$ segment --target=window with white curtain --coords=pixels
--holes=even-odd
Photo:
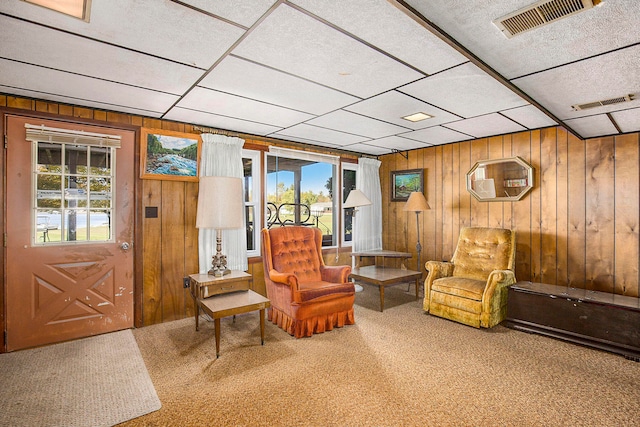
[[[320,229],[323,235],[323,246],[338,246],[338,222],[339,197],[338,174],[339,157],[311,152],[272,147],[266,155],[265,208],[265,221],[268,228],[286,225],[295,225],[314,226]]]
[[[345,202],[351,190],[356,189],[356,178],[357,164],[353,163],[342,163],[342,203]],[[353,221],[353,216],[354,208],[341,209],[342,218],[341,225],[342,246],[352,246],[353,228],[352,229]]]
[[[247,237],[247,256],[260,256],[260,251],[261,209],[261,200],[260,196],[261,186],[260,161],[260,151],[242,149],[242,154],[244,185],[245,218]]]

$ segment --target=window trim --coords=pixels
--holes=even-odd
[[[262,209],[262,201],[261,197],[262,187],[261,158],[261,151],[246,149],[242,149],[242,158],[248,158],[252,160],[252,179],[253,183],[252,192],[252,202],[244,201],[245,211],[247,206],[253,206],[254,228],[253,230],[254,248],[252,251],[247,248],[247,257],[257,257],[261,256],[261,240],[262,218],[263,214]]]
[[[345,211],[342,207],[344,198],[344,170],[351,170],[356,172],[356,184],[357,182],[357,173],[358,163],[353,163],[341,162],[341,171],[340,176],[341,180],[340,185],[340,209],[341,213],[340,218],[341,218],[340,231],[340,243],[342,247],[353,247],[353,241],[348,242],[344,240],[346,219]]]

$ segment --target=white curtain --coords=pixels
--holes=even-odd
[[[243,139],[214,134],[201,134],[203,143],[201,153],[200,176],[225,176],[242,178],[244,187],[244,178],[242,156]],[[227,256],[227,267],[232,270],[248,271],[246,228],[246,223],[242,229],[222,230],[222,253]],[[199,271],[204,275],[211,267],[212,256],[216,254],[216,231],[209,229],[199,229]],[[245,220],[243,216],[243,225]]]
[[[376,250],[382,250],[382,200],[379,170],[381,162],[379,160],[367,158],[360,158],[358,164],[356,175],[356,188],[363,192],[371,201],[373,205],[359,207],[355,217],[353,251],[358,252]]]

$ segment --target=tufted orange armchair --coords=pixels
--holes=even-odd
[[[469,227],[461,229],[458,243],[451,262],[428,261],[425,266],[429,273],[425,281],[424,310],[434,315],[450,319],[470,326],[490,328],[501,322],[506,316],[508,287],[516,282],[514,270],[515,258],[515,231],[496,228]]]
[[[316,228],[300,226],[287,226],[262,230],[262,250],[267,296],[271,302],[267,317],[272,322],[296,338],[308,336],[338,327],[355,323],[353,306],[355,298],[354,284],[348,281],[351,270],[351,266],[325,266],[321,251],[322,237],[320,230]]]

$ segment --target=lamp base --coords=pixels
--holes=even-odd
[[[210,275],[212,275],[216,277],[222,277],[222,276],[230,274],[231,272],[232,271],[227,268],[223,269],[215,269],[213,268],[208,271],[209,276]]]

